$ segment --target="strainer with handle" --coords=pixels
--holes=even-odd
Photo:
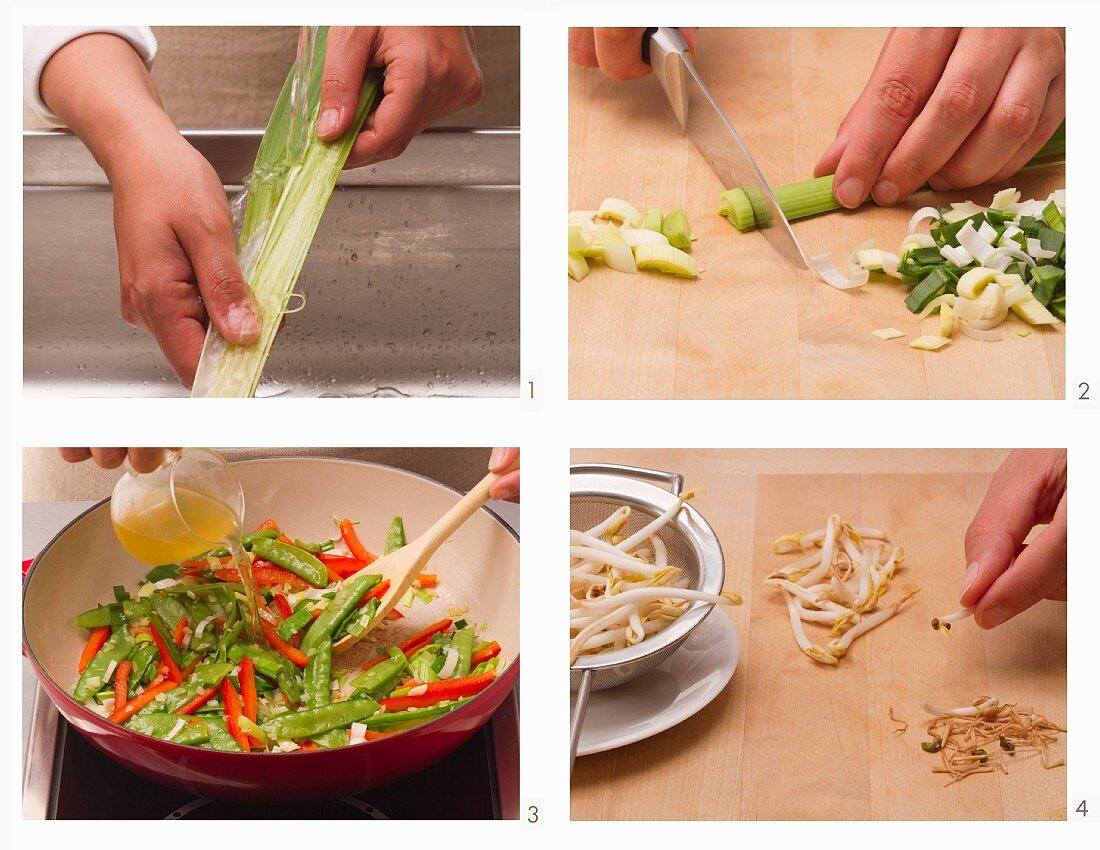
[[[593,527],[623,505],[631,507],[631,515],[621,532],[631,534],[674,506],[683,492],[684,478],[680,474],[629,466],[593,463],[570,466],[570,528],[583,530]],[[570,687],[578,693],[571,721],[570,749],[571,767],[576,757],[581,731],[591,692],[625,684],[658,666],[674,652],[711,611],[713,603],[696,601],[670,626],[635,645],[577,657],[570,669]],[[724,561],[721,546],[711,526],[690,504],[685,503],[681,509],[657,534],[667,547],[669,563],[680,568],[690,588],[717,595],[722,592],[724,581]],[[671,489],[666,490],[656,484],[663,484]]]

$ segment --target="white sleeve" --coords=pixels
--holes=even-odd
[[[100,32],[116,35],[130,43],[147,67],[151,67],[157,50],[157,42],[150,28],[138,26],[95,27],[69,26],[28,26],[23,29],[23,92],[24,118],[38,122],[39,126],[54,127],[63,126],[63,122],[48,109],[40,94],[41,74],[52,55],[67,43],[83,35]]]

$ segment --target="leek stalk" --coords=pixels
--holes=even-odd
[[[287,76],[260,144],[248,187],[247,202],[236,250],[263,323],[260,339],[247,346],[227,344],[210,325],[192,395],[196,397],[248,397],[254,394],[277,331],[318,226],[355,139],[380,90],[381,72],[369,69],[364,79],[355,116],[348,131],[338,140],[324,143],[316,136],[328,27],[319,27],[304,34],[295,66]]]

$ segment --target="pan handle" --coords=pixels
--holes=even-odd
[[[571,719],[570,736],[570,773],[572,773],[579,745],[579,741],[592,689],[593,680],[595,671],[591,670],[585,670],[582,676],[581,684],[576,693],[576,702]]]
[[[663,484],[669,487],[674,496],[678,496],[682,494],[684,486],[684,476],[680,474],[646,468],[615,464],[590,463],[584,464],[570,465],[570,474],[610,474]]]

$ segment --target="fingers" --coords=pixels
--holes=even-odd
[[[518,502],[520,494],[520,473],[518,469],[503,476],[494,484],[490,490],[490,498],[506,501]]]
[[[177,283],[161,288],[162,293],[154,309],[143,310],[145,326],[154,337],[179,380],[188,388],[192,386],[206,333],[201,306],[194,297],[191,284]]]
[[[406,53],[395,58],[387,65],[384,83],[384,95],[375,111],[368,115],[362,131],[354,144],[348,160],[358,166],[367,165],[397,157],[405,150],[412,138],[427,125],[427,104],[431,99],[428,81],[428,64],[430,57],[415,53]]]
[[[166,452],[165,448],[131,447],[128,453],[130,464],[137,473],[147,473],[156,470],[164,459]]]
[[[518,459],[520,452],[519,447],[503,448],[499,447],[493,449],[490,456],[488,467],[490,472],[499,472],[505,470],[510,466]]]
[[[62,460],[69,463],[77,463],[85,461],[92,456],[89,448],[58,448],[57,451]]]
[[[1053,134],[1065,117],[1066,98],[1064,74],[1060,74],[1051,82],[1043,109],[1031,138],[1023,144],[1002,168],[988,182],[1005,180],[1018,172],[1034,157]]]
[[[1035,541],[1028,545],[1008,570],[1000,575],[982,597],[975,610],[975,620],[982,629],[992,629],[1024,611],[1043,599],[1065,597],[1067,551],[1067,499],[1063,494],[1052,520]]]
[[[984,29],[964,29],[926,107],[918,115],[888,158],[873,189],[873,196],[879,204],[893,204],[905,198],[926,182],[939,192],[951,187],[936,175],[968,137],[988,111],[1018,50],[1018,44],[1011,38],[993,37]]]
[[[329,32],[321,88],[321,107],[317,131],[318,138],[324,141],[334,140],[344,134],[351,125],[358,109],[359,96],[372,46],[373,39],[364,36],[360,27],[332,27]]]
[[[118,468],[129,457],[130,463],[135,471],[141,473],[152,472],[160,465],[169,449],[133,447],[131,448],[58,448],[58,453],[64,461],[72,463],[82,462],[92,457],[98,465],[106,469]]]
[[[127,448],[91,448],[90,451],[92,457],[97,465],[105,469],[114,469],[122,465],[127,456]]]
[[[1011,453],[998,470],[981,505],[966,532],[965,545],[967,566],[959,603],[964,607],[975,607],[998,578],[1010,568],[1026,538],[1036,524],[1050,521],[1065,491],[1066,479],[1066,453],[1061,450],[1018,450]]]
[[[642,37],[646,28],[634,27],[620,27],[618,28],[595,28],[594,33],[594,47],[599,67],[606,76],[614,80],[627,80],[645,76],[651,73],[651,68],[642,60]]]
[[[207,316],[225,340],[233,344],[246,345],[258,339],[261,328],[261,320],[254,306],[251,291],[243,278],[236,256],[229,210],[227,204],[223,209],[215,208],[189,217],[179,235],[181,244],[192,266]]]
[[[585,27],[572,27],[569,31],[569,54],[571,61],[583,67],[598,67],[598,60],[596,54],[594,32],[593,28]]]

